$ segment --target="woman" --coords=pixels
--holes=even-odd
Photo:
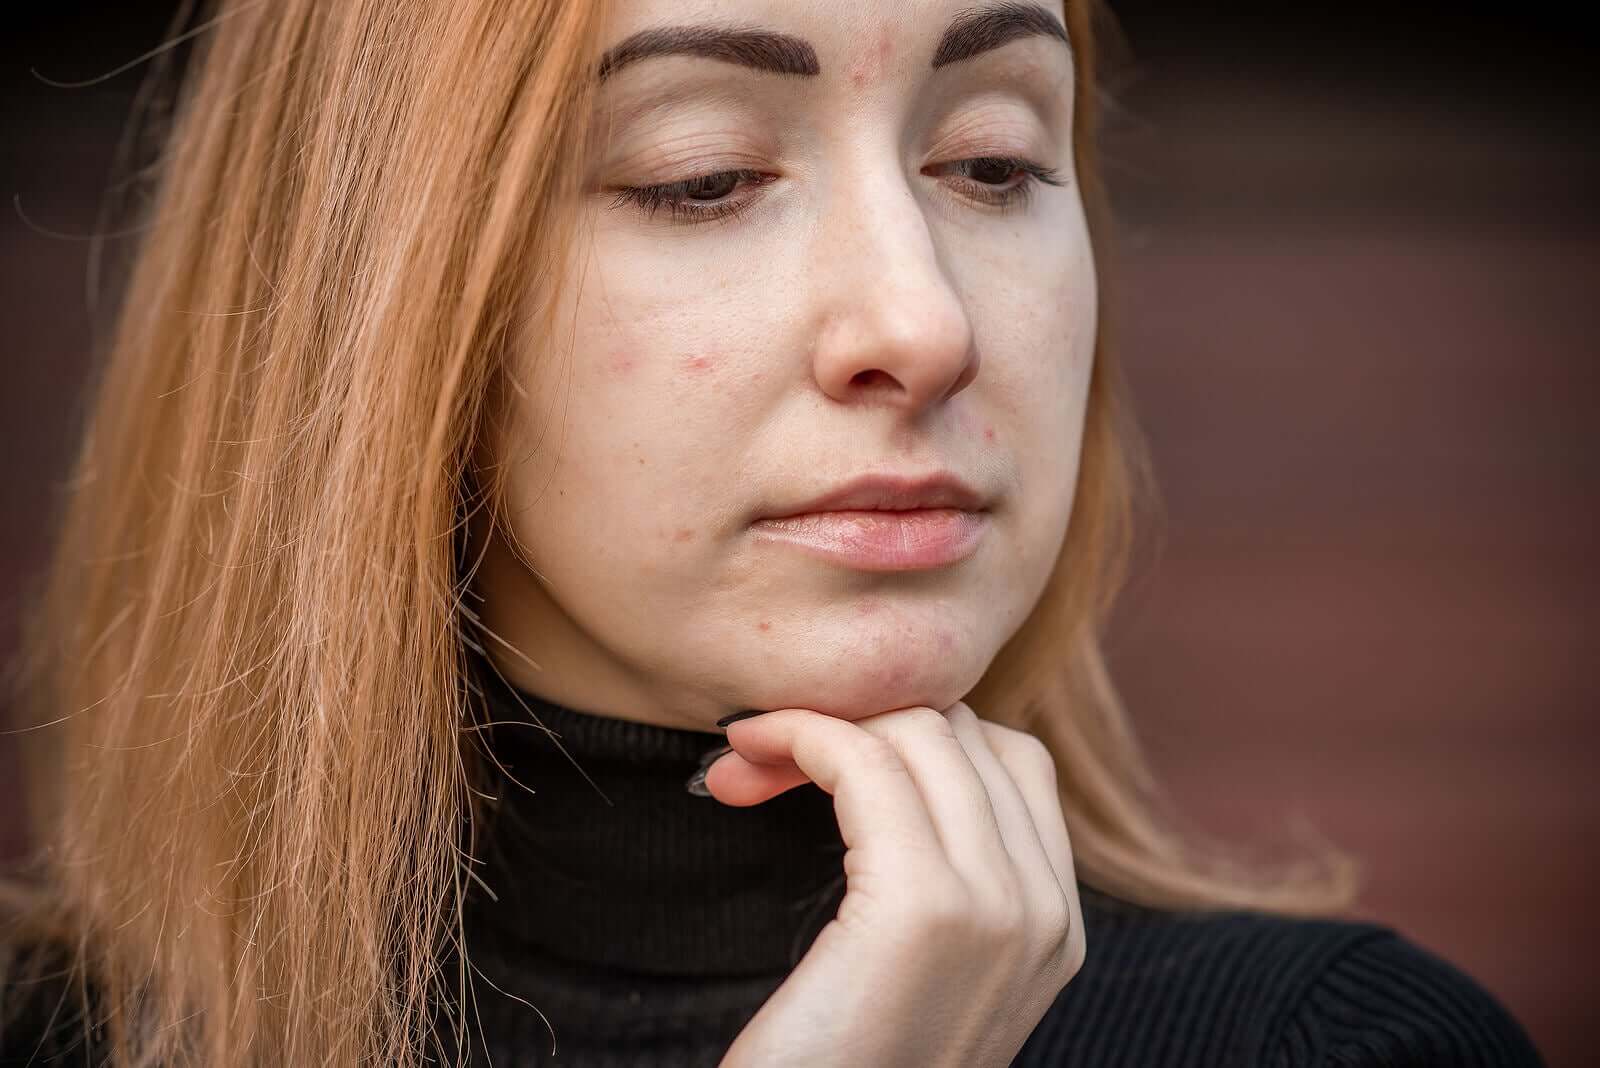
[[[1141,484],[1138,445],[1098,323],[1092,19],[1089,5],[898,3],[277,0],[223,5],[201,35],[74,479],[51,582],[30,625],[40,871],[18,891],[4,1056],[114,1057],[118,1065],[482,1064],[975,1065],[1537,1064],[1521,1028],[1469,978],[1385,929],[1320,918],[1349,900],[1344,866],[1249,875],[1197,854],[1162,824],[1098,646]]]

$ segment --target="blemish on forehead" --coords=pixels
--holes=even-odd
[[[879,29],[875,43],[867,47],[851,64],[849,71],[850,83],[857,89],[862,89],[881,78],[893,53],[893,37],[892,32],[887,25]]]

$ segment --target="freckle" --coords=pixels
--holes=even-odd
[[[694,531],[690,528],[679,528],[674,537],[674,541],[681,542],[692,540],[694,536]]]
[[[771,629],[771,625],[770,621],[761,621],[758,626],[761,631],[768,631]]]
[[[984,433],[985,439],[992,441],[995,439],[995,430],[993,426],[986,426]]]

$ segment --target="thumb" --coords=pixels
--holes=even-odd
[[[776,764],[754,764],[735,752],[730,751],[714,759],[702,777],[703,791],[724,804],[741,807],[759,804],[793,788],[811,781],[800,768],[792,763]],[[691,785],[690,792],[698,792]]]

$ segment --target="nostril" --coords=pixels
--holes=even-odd
[[[892,376],[880,369],[869,369],[858,373],[852,377],[851,383],[857,385],[871,385],[882,379],[893,381]]]

